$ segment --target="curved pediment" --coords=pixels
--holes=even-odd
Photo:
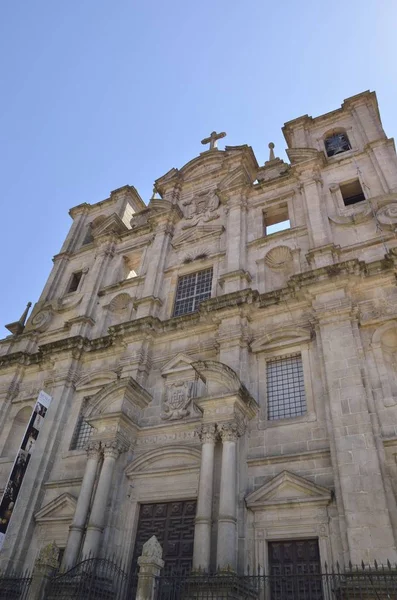
[[[310,341],[312,337],[312,333],[310,327],[293,327],[286,326],[277,328],[269,332],[252,342],[251,347],[252,352],[256,352],[272,350],[277,347],[278,348],[285,347],[291,345],[298,345],[302,343],[306,343]]]
[[[143,388],[131,377],[126,377],[109,384],[92,397],[85,416],[90,417],[106,414],[112,414],[122,412],[133,415],[147,406],[151,400],[151,395]]]
[[[240,391],[242,384],[235,371],[228,366],[220,362],[210,360],[206,361],[197,361],[191,364],[196,371],[201,379],[206,383],[208,392],[210,395],[219,394],[225,394],[236,393]]]
[[[97,387],[102,387],[111,384],[117,380],[117,375],[115,371],[109,370],[105,370],[101,369],[103,370],[98,370],[89,372],[79,379],[76,384],[76,390],[80,390],[89,389]]]
[[[127,467],[125,471],[127,477],[133,478],[160,475],[168,475],[173,472],[178,472],[195,469],[200,469],[201,453],[198,449],[185,446],[172,446],[170,447],[161,447],[144,453],[133,460]]]
[[[190,161],[181,168],[179,172],[183,177],[184,181],[188,181],[203,175],[222,168],[225,155],[223,151],[216,150],[211,152],[204,152]]]

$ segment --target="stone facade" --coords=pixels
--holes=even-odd
[[[116,190],[95,205],[82,204],[69,211],[74,222],[26,326],[14,327],[13,334],[0,342],[0,486],[5,486],[28,416],[41,389],[53,397],[30,462],[0,555],[0,565],[30,566],[42,548],[53,542],[64,552],[63,563],[67,567],[87,553],[103,555],[114,552],[132,560],[141,504],[196,500],[197,504],[194,537],[193,567],[243,570],[248,563],[267,565],[269,541],[318,538],[321,562],[396,561],[397,511],[397,286],[397,164],[394,143],[383,132],[375,93],[365,92],[344,101],[341,108],[317,118],[304,116],[284,124],[289,164],[275,157],[271,144],[270,160],[260,167],[249,145],[218,149],[211,134],[211,146],[179,170],[174,168],[155,182],[155,192],[147,207],[131,185]],[[303,371],[305,407],[301,414],[269,419],[269,363],[299,355]],[[212,269],[210,295],[194,311],[173,316],[179,278]],[[85,448],[71,449],[83,418],[88,433]],[[270,233],[271,224],[290,219],[290,228]],[[349,189],[362,189],[363,199],[352,202]],[[329,151],[329,138],[337,152]]]

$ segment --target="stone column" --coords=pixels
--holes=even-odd
[[[217,551],[217,567],[223,570],[236,570],[236,530],[237,520],[236,516],[237,512],[237,440],[240,434],[240,428],[238,423],[235,421],[218,426],[223,446],[222,454],[218,528]]]
[[[74,517],[69,529],[69,535],[62,563],[63,569],[69,569],[74,565],[78,556],[86,522],[95,481],[100,457],[100,442],[93,442],[87,446],[87,450],[88,458]]]
[[[123,449],[120,443],[116,441],[111,441],[102,443],[104,458],[90,516],[83,548],[82,556],[85,557],[88,555],[95,556],[98,552],[102,533],[104,529],[107,514],[106,510],[114,468],[117,458]]]
[[[196,517],[195,524],[193,562],[193,569],[209,571],[210,558],[212,515],[213,487],[214,455],[216,428],[214,424],[207,425],[202,425],[197,431],[202,443],[201,463]]]

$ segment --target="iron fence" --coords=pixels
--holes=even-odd
[[[78,564],[67,572],[58,574],[51,579],[46,590],[46,600],[124,600],[127,596],[127,591],[133,587],[135,582],[133,577],[129,576],[120,563],[114,559],[96,558],[88,558]]]
[[[342,571],[337,564],[336,569],[329,569],[326,564],[321,572],[309,572],[303,568],[299,573],[299,567],[293,571],[276,574],[266,573],[261,568],[254,574],[239,575],[229,572],[219,572],[215,574],[195,573],[188,575],[162,575],[156,579],[154,600],[347,600],[397,600],[397,568],[389,564],[385,566],[355,567],[349,566],[348,570]]]
[[[26,572],[22,574],[12,571],[5,573],[0,573],[0,600],[27,600],[30,585],[32,579],[30,573]]]

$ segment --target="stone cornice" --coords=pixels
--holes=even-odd
[[[168,319],[163,321],[156,317],[149,316],[119,324],[109,328],[109,335],[91,340],[81,336],[68,337],[41,345],[37,352],[19,351],[0,356],[0,368],[6,368],[16,364],[27,365],[40,364],[54,354],[72,352],[76,359],[81,353],[103,351],[118,343],[124,335],[166,335],[172,333],[179,335],[186,335],[186,327],[202,328],[215,327],[226,311],[233,309],[243,309],[249,305],[258,309],[280,306],[286,301],[302,302],[307,296],[302,292],[324,290],[329,286],[335,287],[335,282],[340,288],[352,284],[352,277],[366,285],[370,284],[370,278],[393,276],[396,269],[397,257],[397,249],[391,249],[384,259],[368,263],[354,259],[308,271],[292,276],[284,288],[262,294],[251,288],[211,298],[202,302],[198,312]],[[27,332],[18,339],[37,339],[36,332]],[[10,344],[10,338],[5,338],[0,344]]]
[[[267,465],[283,463],[287,463],[299,461],[313,460],[317,459],[328,458],[330,459],[331,455],[329,449],[324,449],[302,452],[295,454],[290,454],[256,457],[247,457],[247,463],[249,467],[261,467]],[[397,445],[397,439],[395,441]]]

